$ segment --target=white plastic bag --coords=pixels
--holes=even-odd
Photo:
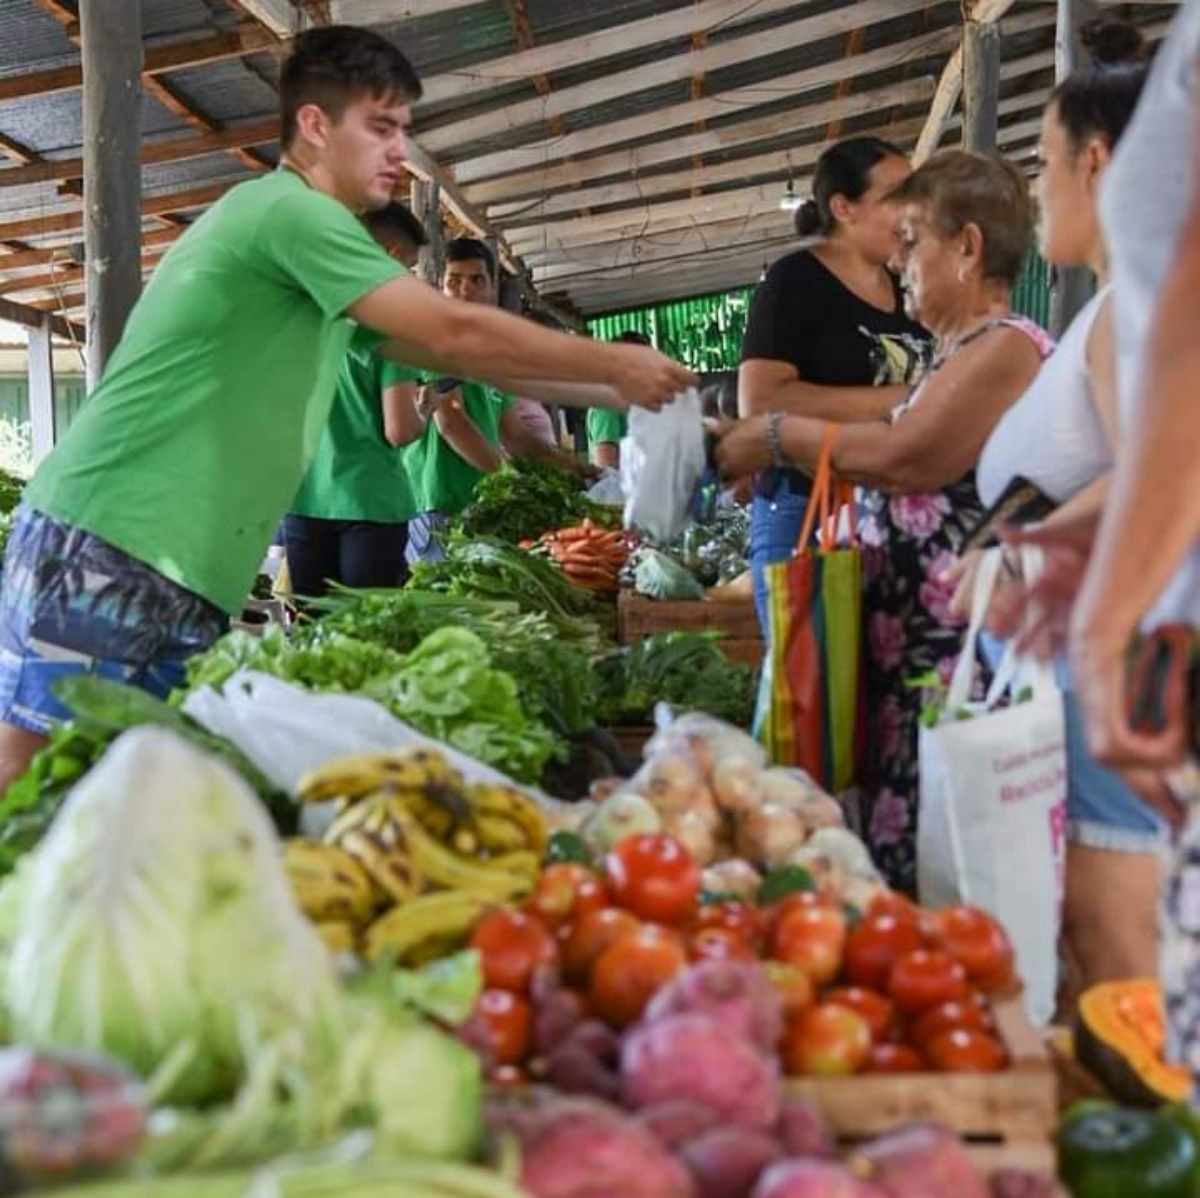
[[[658,541],[669,542],[679,535],[688,520],[698,483],[707,469],[701,404],[698,392],[691,387],[657,412],[635,407],[629,411],[628,435],[621,441],[621,483],[626,500],[625,525],[641,529]]]
[[[622,487],[620,473],[615,469],[608,467],[603,472],[598,480],[587,490],[586,495],[589,500],[602,505],[616,507],[623,506],[625,497]]]
[[[919,894],[922,904],[933,908],[962,902],[986,909],[1002,923],[1013,941],[1029,1017],[1039,1027],[1048,1023],[1055,1010],[1065,855],[1067,766],[1062,698],[1048,665],[1018,661],[1009,650],[997,671],[991,691],[983,704],[969,702],[977,638],[992,594],[999,565],[999,550],[986,554],[977,581],[971,623],[948,695],[945,718],[937,727],[920,729],[920,800],[917,853]],[[1032,697],[998,710],[997,705],[1006,694],[1015,695],[1028,685]],[[1036,572],[1035,562],[1028,560],[1026,575]],[[955,718],[965,710],[972,718]]]
[[[302,775],[336,757],[361,752],[381,752],[420,747],[434,747],[471,783],[495,783],[517,788],[540,803],[552,820],[561,815],[564,805],[537,790],[513,781],[501,772],[405,724],[375,701],[352,695],[314,693],[260,672],[242,670],[229,677],[220,693],[208,686],[192,693],[184,704],[184,712],[211,731],[233,742],[276,787],[293,794]]]

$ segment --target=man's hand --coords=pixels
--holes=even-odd
[[[440,391],[431,384],[425,384],[417,391],[416,410],[421,419],[427,421],[442,405],[457,406],[461,411],[462,403],[461,390],[457,387],[449,391]]]
[[[696,376],[687,368],[653,349],[633,344],[614,343],[604,347],[612,356],[613,364],[609,380],[612,386],[629,405],[657,410],[697,382]]]

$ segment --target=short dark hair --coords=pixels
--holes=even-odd
[[[367,212],[362,219],[367,228],[377,239],[388,234],[399,234],[408,240],[414,248],[419,248],[427,244],[428,238],[421,223],[406,205],[398,201],[393,201],[383,208]]]
[[[1034,207],[1027,179],[1015,165],[1000,157],[949,149],[933,156],[889,194],[894,202],[923,205],[929,220],[943,238],[955,237],[971,223],[981,230],[984,243],[984,275],[988,278],[1001,280],[1011,287],[1018,279],[1033,239],[1035,223]]]
[[[870,187],[870,173],[879,162],[892,157],[905,158],[903,151],[893,144],[878,137],[865,136],[845,139],[830,146],[820,156],[815,167],[811,198],[798,208],[793,219],[797,234],[802,237],[822,236],[827,237],[835,231],[838,224],[831,207],[832,199],[839,194],[853,201],[861,198]]]
[[[1117,145],[1137,106],[1147,75],[1144,37],[1135,26],[1122,21],[1102,17],[1085,24],[1080,30],[1080,41],[1092,60],[1092,65],[1071,75],[1054,90],[1050,103],[1067,135],[1074,155],[1078,153],[1091,137],[1100,137],[1112,149]]]
[[[295,135],[298,110],[306,104],[316,104],[336,121],[340,119],[348,105],[366,96],[414,102],[420,98],[422,89],[418,75],[403,53],[387,39],[367,29],[344,25],[332,25],[305,30],[294,39],[292,51],[280,70],[281,144],[287,149]]]
[[[445,248],[445,262],[458,262],[478,259],[483,261],[490,277],[495,278],[496,274],[495,258],[489,246],[483,241],[477,238],[459,237],[448,242]]]

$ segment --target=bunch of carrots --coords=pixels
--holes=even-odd
[[[585,519],[581,524],[545,534],[540,539],[540,544],[559,565],[571,583],[604,595],[615,595],[618,589],[618,577],[629,556],[629,548],[623,531],[606,531],[596,526],[591,519]]]

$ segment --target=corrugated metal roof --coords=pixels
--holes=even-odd
[[[530,254],[535,279],[586,311],[637,303],[643,291],[704,290],[754,278],[762,260],[787,244],[788,221],[766,200],[793,172],[791,156],[807,164],[835,128],[840,135],[882,130],[911,145],[962,18],[959,0],[907,1],[895,15],[869,0],[751,0],[722,3],[720,19],[706,17],[721,0],[513,0],[528,24],[515,28],[508,0],[482,2],[376,26],[404,49],[437,96],[416,109],[416,132],[438,145],[437,157],[458,174],[463,199],[511,230],[532,226],[539,234],[512,242]],[[199,136],[199,121],[218,131],[232,123],[275,116],[276,57],[257,52],[172,70],[160,76],[195,113],[190,123],[148,94],[143,103],[142,134],[150,143]],[[1026,164],[1040,106],[1053,77],[1054,8],[1044,0],[1016,0],[1004,22],[1001,143]],[[78,54],[60,23],[42,9],[45,0],[0,0],[0,79],[78,62]],[[80,92],[68,90],[0,102],[0,135],[50,158],[79,157],[82,135]],[[245,27],[246,15],[229,0],[140,0],[147,46],[209,38]],[[228,150],[146,166],[143,181],[147,198],[230,182],[252,173],[245,159]],[[6,184],[5,173],[20,167],[0,154],[0,223],[79,210],[78,198],[59,193],[57,182]],[[535,47],[566,47],[539,79],[508,61],[530,42]],[[861,7],[870,16],[856,33],[851,19],[799,39],[792,25]],[[672,34],[624,40],[607,32],[657,16],[672,21]],[[1122,10],[1159,34],[1175,6],[1138,3]],[[696,74],[692,33],[697,47],[726,48],[733,62]],[[732,252],[728,276],[714,277],[714,249],[741,244],[741,278]],[[81,237],[72,230],[25,238],[32,245],[70,245]],[[605,32],[605,52],[576,50],[575,38]],[[509,115],[487,133],[475,127],[501,111]],[[674,21],[691,13],[709,26],[701,30]],[[255,151],[269,166],[277,153],[265,145]],[[42,268],[28,267],[8,275],[37,275]],[[614,270],[615,260],[642,265]],[[589,207],[572,201],[579,188]]]

